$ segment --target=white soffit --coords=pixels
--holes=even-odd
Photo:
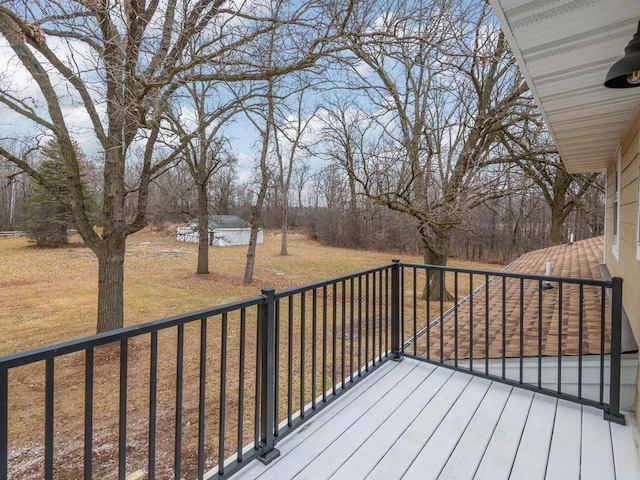
[[[490,0],[511,48],[544,116],[565,164],[570,172],[579,173],[605,170],[621,138],[625,134],[640,103],[640,88],[622,89],[607,89],[603,85],[608,69],[624,55],[624,49],[637,29],[640,18],[640,0]]]

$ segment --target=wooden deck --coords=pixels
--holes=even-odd
[[[342,479],[486,479],[490,480],[511,479],[608,480],[640,480],[637,428],[630,422],[624,427],[604,421],[601,411],[457,372],[408,359],[398,363],[389,362],[279,443],[281,457],[266,466],[256,460],[233,476],[233,480]]]

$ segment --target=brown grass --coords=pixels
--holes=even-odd
[[[210,248],[210,275],[195,275],[196,245],[175,242],[171,231],[147,231],[131,237],[127,250],[125,288],[125,325],[131,325],[256,295],[266,286],[282,289],[389,262],[394,255],[325,247],[298,234],[289,235],[289,256],[279,256],[280,236],[268,233],[258,251],[254,285],[242,285],[246,247]],[[95,328],[96,260],[88,249],[78,245],[56,250],[37,249],[20,238],[0,239],[0,320],[3,330],[0,340],[0,355],[92,334]],[[44,412],[43,408],[44,364],[22,367],[10,373],[10,462],[17,478],[42,478]],[[55,360],[56,479],[80,478],[82,460],[85,354],[77,353]],[[117,478],[118,387],[120,347],[116,345],[99,348],[95,353],[94,422],[93,455],[95,478]],[[128,343],[127,473],[145,468],[147,451],[150,338],[146,335]],[[158,427],[157,478],[170,478],[173,466],[176,364],[176,328],[158,335]],[[183,477],[194,478],[197,439],[200,323],[185,326],[183,414]],[[293,300],[294,315],[289,324],[286,301],[281,305],[282,325],[280,336],[280,387],[287,393],[289,354],[295,380],[305,370],[304,399],[310,400],[311,323],[308,316],[301,322],[299,297]],[[218,453],[221,328],[219,317],[207,324],[207,419],[206,468],[217,465]],[[255,389],[255,308],[247,311],[245,380],[242,388],[246,396],[243,419],[245,444],[253,439],[253,393]],[[228,361],[226,413],[232,420],[238,417],[240,322],[238,314],[230,314],[228,321]],[[350,294],[348,283],[345,291],[338,290],[336,317],[338,322],[335,338],[329,325],[328,352],[336,341],[337,355],[331,358],[326,373],[331,374],[331,364],[341,364],[343,341],[346,362],[356,354],[349,349],[350,326],[340,326],[342,298]],[[235,420],[227,423],[225,456],[232,454],[237,433]],[[298,409],[301,386],[297,380],[292,386],[294,412]],[[301,323],[305,324],[305,365],[301,365]],[[296,346],[290,353],[286,346],[290,323]],[[279,406],[280,420],[287,417],[287,405],[283,400]],[[483,268],[487,265],[451,262],[455,266]],[[402,256],[404,261],[419,262],[420,258]],[[311,307],[311,295],[306,296],[307,312]],[[319,342],[315,349],[319,360],[322,352]],[[468,292],[468,285],[460,285],[461,294]]]

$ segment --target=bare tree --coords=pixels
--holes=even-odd
[[[323,154],[331,163],[344,171],[348,181],[349,200],[348,205],[349,221],[347,227],[352,246],[357,248],[362,245],[360,226],[360,215],[358,205],[358,196],[362,194],[358,187],[358,178],[362,177],[363,170],[359,167],[364,165],[369,150],[375,148],[371,137],[375,137],[374,128],[375,120],[369,117],[360,109],[356,103],[348,99],[335,99],[326,103],[320,116],[323,126],[322,130],[324,149]]]
[[[212,210],[218,214],[223,215],[227,215],[232,213],[232,209],[236,206],[236,188],[237,182],[236,163],[235,162],[227,162],[220,166],[210,184],[210,194],[212,205]]]
[[[16,227],[16,221],[24,207],[26,201],[28,180],[27,176],[14,164],[10,162],[5,162],[0,160],[0,230],[14,230]]]
[[[535,113],[535,105],[505,40],[486,3],[478,4],[454,0],[429,3],[404,0],[390,3],[378,2],[379,10],[369,7],[361,18],[361,34],[349,36],[351,50],[362,64],[356,66],[367,97],[375,107],[372,113],[378,124],[378,132],[382,139],[357,168],[347,165],[366,195],[383,206],[414,216],[422,244],[425,264],[446,265],[452,232],[464,224],[470,210],[504,193],[500,163],[506,161],[507,153],[499,150],[500,133]],[[447,298],[451,297],[440,283],[440,275],[434,270],[424,293],[437,300],[442,290]]]
[[[524,173],[528,177],[536,184],[550,210],[551,219],[548,234],[548,238],[552,245],[556,245],[568,241],[568,230],[565,223],[570,214],[583,206],[583,201],[592,190],[604,192],[603,177],[599,174],[572,174],[568,173],[558,154],[537,159],[524,161],[517,159],[517,163]]]
[[[220,136],[220,131],[237,112],[244,98],[236,99],[216,107],[211,105],[210,97],[216,98],[220,95],[214,82],[197,82],[183,86],[187,98],[181,98],[179,102],[180,114],[169,111],[169,117],[172,129],[180,138],[189,138],[181,157],[187,166],[197,193],[198,249],[197,274],[209,274],[209,188],[212,177],[223,165],[231,164],[235,161],[225,148],[226,140]]]
[[[284,8],[267,8],[259,2],[228,3],[221,0],[176,0],[156,1],[124,0],[120,2],[18,0],[0,5],[0,31],[12,51],[14,59],[31,78],[36,92],[24,92],[14,79],[4,77],[0,92],[0,102],[35,128],[55,138],[67,165],[68,201],[80,235],[98,258],[98,332],[123,326],[123,299],[125,244],[127,236],[143,228],[148,220],[146,213],[151,181],[177,158],[190,138],[177,139],[172,151],[159,151],[155,148],[166,124],[164,119],[169,101],[180,86],[198,80],[217,80],[229,82],[265,79],[310,66],[326,54],[330,44],[343,33],[345,21],[351,13],[350,5],[331,6],[319,1],[288,5]],[[101,233],[93,229],[83,200],[78,159],[73,148],[74,127],[65,113],[66,105],[73,105],[84,113],[87,126],[104,154],[103,227]],[[265,39],[279,34],[288,39],[277,53],[277,60],[267,65],[263,62]],[[142,151],[136,182],[129,184],[125,178],[133,147]],[[44,181],[37,171],[0,145],[0,153],[37,180]],[[203,63],[209,67],[205,74],[193,68]],[[273,0],[284,5],[285,0]]]
[[[289,87],[291,92],[284,91],[277,108],[278,115],[273,133],[274,152],[277,160],[276,171],[276,177],[279,205],[281,213],[281,255],[288,255],[287,237],[289,222],[290,192],[295,168],[299,160],[299,156],[302,150],[306,150],[306,146],[302,144],[304,135],[308,132],[310,124],[314,118],[315,113],[307,111],[306,93],[310,87],[309,82],[300,75],[296,75],[296,84],[289,86],[285,84],[280,86],[280,92]],[[289,100],[293,105],[287,105]]]
[[[243,284],[250,284],[253,280],[258,234],[261,223],[262,213],[264,202],[270,182],[271,174],[268,164],[268,158],[273,132],[275,103],[274,92],[274,80],[270,78],[267,82],[265,97],[266,99],[266,111],[262,122],[258,119],[253,118],[248,109],[245,112],[246,116],[254,126],[260,133],[261,141],[261,150],[259,160],[259,187],[255,197],[255,201],[251,207],[251,229],[244,275],[243,280]]]

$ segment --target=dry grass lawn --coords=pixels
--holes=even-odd
[[[145,231],[129,238],[125,271],[125,325],[132,325],[258,295],[262,287],[287,288],[386,263],[398,255],[325,247],[298,234],[289,235],[289,256],[279,256],[280,235],[266,232],[264,245],[258,247],[254,285],[242,285],[246,247],[211,247],[210,252],[210,275],[195,275],[197,245],[176,242],[171,231]],[[24,238],[0,238],[0,326],[0,355],[92,334],[95,328],[97,263],[91,251],[77,243],[65,249],[45,250],[30,246]],[[44,413],[43,408],[44,364],[18,368],[9,374],[9,463],[18,479],[42,478]],[[55,477],[63,480],[80,478],[83,452],[84,353],[77,353],[58,358],[55,363]],[[118,378],[120,351],[118,345],[95,351],[93,464],[95,478],[117,478]],[[223,455],[231,455],[237,434],[238,390],[245,391],[243,444],[253,440],[253,393],[255,389],[255,313],[247,311],[245,382],[239,387],[238,371],[240,321],[237,315],[229,315],[225,446]],[[150,341],[148,335],[128,342],[127,473],[145,468],[147,455]],[[176,328],[159,333],[156,478],[169,478],[172,474],[175,424]],[[183,478],[194,478],[198,409],[199,321],[185,327],[182,420]],[[299,347],[288,353],[285,340],[290,328],[297,347],[301,344],[299,297],[291,308],[297,312],[286,320],[282,311],[280,363],[281,398],[280,417],[287,415],[286,386],[297,400],[302,394],[298,376],[302,370],[311,378],[311,326],[307,317],[303,344],[307,361],[302,367]],[[219,316],[208,323],[207,342],[206,455],[206,468],[215,466],[219,454],[216,433],[219,427],[220,325]],[[346,337],[351,333],[340,330],[325,340],[327,346],[338,345],[336,357],[332,355],[325,372],[354,356]],[[348,295],[343,284],[334,318],[345,311],[344,297]],[[482,269],[499,267],[451,261],[451,265]],[[294,383],[287,385],[287,371],[294,368]],[[311,399],[308,379],[301,400]],[[421,262],[419,257],[400,256],[404,261]],[[468,292],[469,285],[461,285],[461,294]],[[322,354],[318,343],[315,353]]]
[[[129,237],[125,266],[125,326],[137,324],[257,295],[262,287],[286,288],[386,263],[395,257],[412,262],[421,262],[421,257],[327,247],[294,232],[289,235],[289,256],[280,256],[280,234],[266,231],[264,244],[258,246],[253,285],[245,286],[242,282],[247,247],[210,247],[210,275],[196,275],[197,245],[174,241],[173,231],[146,231]],[[81,246],[79,238],[74,238],[71,246],[59,249],[42,249],[31,246],[25,238],[0,238],[0,355],[7,354],[92,334],[95,330],[97,283],[97,260],[88,248]],[[493,266],[453,261],[449,265],[473,268],[497,268]]]

